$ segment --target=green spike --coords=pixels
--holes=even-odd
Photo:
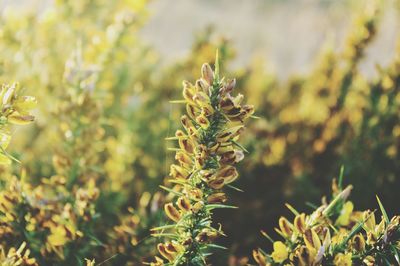
[[[228,184],[229,185],[225,185],[228,187],[239,192],[245,192],[243,190],[235,186]]]
[[[225,208],[230,209],[236,209],[239,207],[235,206],[220,204],[209,204],[207,205],[206,206],[206,207],[208,210],[219,209]]]
[[[344,165],[342,165],[340,169],[340,173],[338,182],[338,186],[340,191],[342,190],[343,179],[344,173]]]
[[[261,231],[261,234],[265,237],[272,243],[274,243],[274,241],[265,231]]]
[[[387,225],[388,224],[390,223],[390,221],[386,211],[383,206],[382,202],[381,202],[379,197],[376,195],[377,200],[381,211]]]
[[[176,224],[172,224],[170,225],[166,225],[152,228],[151,230],[154,231],[158,231],[167,229],[176,228],[177,226]]]
[[[295,216],[299,215],[299,212],[292,206],[288,203],[285,204],[285,205]]]
[[[204,247],[207,248],[213,248],[227,250],[227,248],[223,246],[215,244],[208,244]]]
[[[183,194],[179,192],[173,190],[167,187],[160,185],[160,188],[165,189],[163,190],[167,190],[166,191],[179,196],[182,196]]]

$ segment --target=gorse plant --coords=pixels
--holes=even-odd
[[[35,108],[37,103],[35,97],[29,96],[24,96],[20,95],[21,91],[20,86],[16,83],[10,84],[12,85],[4,84],[2,85],[0,93],[0,104],[1,108],[0,125],[0,164],[10,164],[12,159],[17,160],[8,154],[6,150],[9,144],[11,136],[10,133],[10,125],[23,125],[31,123],[34,119],[34,116],[30,114],[30,111]]]
[[[318,207],[310,214],[300,213],[290,205],[286,205],[293,213],[295,217],[292,223],[285,217],[279,218],[279,228],[275,229],[284,241],[273,241],[267,234],[263,233],[273,244],[273,252],[269,254],[259,249],[253,251],[253,256],[259,266],[276,265],[298,265],[302,266],[313,265],[331,265],[340,266],[363,265],[371,266],[376,265],[391,265],[400,264],[399,254],[400,250],[400,216],[395,216],[390,220],[379,198],[377,198],[381,213],[381,219],[379,223],[376,219],[375,212],[370,210],[362,211],[355,211],[353,203],[347,199],[352,189],[351,184],[344,189],[341,188],[342,173],[338,184],[334,178],[332,186],[333,194],[332,200],[328,203],[324,197],[322,205]]]
[[[356,190],[352,191],[353,201],[363,210],[375,204],[373,195],[380,194],[390,216],[397,210],[400,164],[400,48],[387,64],[365,74],[363,62],[375,53],[370,45],[379,45],[380,21],[387,1],[366,1],[367,8],[360,11],[342,46],[326,45],[312,70],[308,73],[289,77],[286,83],[263,67],[265,62],[261,56],[248,65],[237,68],[230,64],[236,55],[235,46],[211,27],[197,34],[190,53],[162,64],[162,54],[144,42],[142,27],[148,16],[146,0],[56,0],[39,11],[0,6],[0,85],[14,79],[20,82],[22,89],[17,84],[3,85],[0,94],[0,265],[14,266],[27,265],[139,265],[158,256],[151,265],[247,265],[252,248],[259,246],[254,228],[273,227],[272,221],[285,214],[283,208],[270,202],[294,202],[300,211],[303,201],[315,201],[330,182],[329,178],[343,163]],[[398,218],[378,220],[378,213],[353,211],[352,203],[345,199],[350,188],[342,190],[339,184],[334,187],[333,199],[308,216],[291,208],[295,214],[292,219],[280,219],[279,232],[285,236],[270,255],[258,250],[255,255],[261,264],[348,264],[351,256],[351,264],[396,264],[398,233],[394,234]],[[184,81],[183,100],[177,100],[179,108],[172,108],[167,99],[182,97],[180,86],[183,78],[196,81],[201,63],[214,61],[215,50],[219,50],[226,66],[225,76],[237,77],[235,81],[221,78],[217,59],[214,67],[204,64],[201,78],[193,84]],[[243,103],[243,96],[232,94],[237,86],[257,111],[259,118],[244,129],[244,124],[254,108]],[[175,143],[174,156],[167,156],[166,144]],[[171,129],[180,127],[180,120],[184,127],[166,142]],[[159,188],[161,177],[168,172],[163,188],[170,193],[163,193]],[[296,221],[304,223],[307,230],[298,232]],[[365,5],[360,1],[352,1],[357,8]],[[365,248],[355,249],[356,240]],[[237,187],[244,188],[244,193],[236,193]],[[225,231],[229,236],[217,240]],[[18,125],[31,123],[22,130]],[[327,227],[331,241],[326,240]],[[187,112],[181,121],[182,109]],[[247,159],[238,165],[245,155]]]
[[[244,149],[237,141],[244,127],[244,121],[253,114],[254,110],[252,106],[242,104],[243,95],[231,96],[235,86],[235,80],[226,80],[220,77],[218,55],[215,62],[215,71],[212,70],[209,64],[204,64],[201,70],[202,76],[194,85],[187,81],[183,81],[183,101],[174,101],[186,104],[187,114],[182,116],[181,121],[185,131],[177,130],[174,137],[168,139],[178,141],[179,145],[175,157],[178,163],[171,166],[169,182],[175,185],[172,189],[163,187],[173,195],[173,201],[165,204],[164,209],[167,217],[175,223],[154,228],[154,236],[166,237],[171,240],[158,244],[157,248],[163,258],[156,257],[156,261],[149,265],[206,265],[206,259],[212,248],[220,247],[212,243],[215,238],[224,234],[220,227],[215,228],[212,223],[212,210],[219,208],[232,208],[223,204],[226,200],[226,195],[222,190],[224,186],[229,186],[238,177],[238,173],[234,166],[244,158]]]

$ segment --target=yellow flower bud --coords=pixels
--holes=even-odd
[[[306,229],[305,218],[305,214],[303,213],[301,214],[296,216],[294,220],[294,226],[299,233],[304,234],[304,233]]]
[[[195,120],[196,118],[196,117],[200,111],[200,108],[196,106],[193,104],[186,104],[186,109],[187,113],[191,119]]]
[[[205,63],[202,67],[201,70],[201,74],[203,79],[210,85],[214,84],[213,83],[214,77],[214,73],[212,69],[209,64]]]
[[[207,197],[207,201],[210,203],[222,203],[226,201],[227,199],[226,194],[222,192],[218,192],[218,193],[211,194],[211,195]]]
[[[369,255],[370,256],[366,256],[363,261],[363,263],[367,266],[375,266],[375,258],[373,256]]]
[[[182,167],[174,164],[172,164],[170,168],[170,176],[176,179],[187,179],[188,175],[189,175],[189,171],[188,171]]]
[[[218,135],[217,140],[220,142],[226,142],[231,139],[238,135],[244,130],[244,126],[243,125],[239,125],[239,126],[232,127],[224,130]]]
[[[253,256],[254,260],[258,263],[259,266],[265,266],[267,265],[266,258],[261,252],[257,250],[253,250]]]
[[[310,254],[314,257],[321,246],[321,242],[317,234],[314,229],[307,229],[305,232],[304,237],[303,237],[307,248],[310,250]]]
[[[292,229],[293,225],[284,217],[280,217],[279,222],[279,226],[280,230],[285,237],[290,237],[292,235],[293,231]]]
[[[202,114],[200,114],[200,115],[196,117],[196,121],[203,129],[207,129],[209,127],[210,123],[206,116]]]
[[[314,258],[310,251],[307,247],[303,246],[301,246],[296,252],[296,257],[298,261],[298,266],[306,266],[313,265]]]
[[[362,234],[358,234],[354,236],[351,243],[352,248],[358,252],[363,252],[365,249],[365,240]]]
[[[174,257],[174,255],[167,252],[165,245],[161,243],[160,242],[157,246],[157,248],[160,254],[169,261],[173,261]]]
[[[178,210],[174,207],[172,203],[168,203],[164,205],[164,210],[166,214],[169,218],[175,222],[178,222],[180,220],[181,216]]]
[[[183,211],[189,211],[191,209],[191,205],[189,200],[187,198],[183,197],[179,197],[177,201],[177,204],[179,208]]]
[[[211,188],[216,189],[221,189],[224,185],[224,179],[220,177],[217,177],[213,179],[208,182],[208,184]]]
[[[180,151],[176,153],[175,158],[180,164],[183,167],[187,169],[189,169],[190,168],[192,164],[192,160],[190,156],[189,156],[185,153]]]
[[[183,84],[183,89],[182,93],[185,100],[189,103],[194,103],[194,102],[193,98],[196,91],[195,92],[195,87],[190,83],[186,81],[184,81]]]
[[[238,176],[239,176],[237,171],[234,166],[227,165],[218,170],[217,173],[214,175],[218,178],[222,178],[223,179],[225,184],[228,184],[236,180]]]
[[[196,213],[201,210],[204,206],[204,202],[200,201],[198,202],[196,202],[191,209],[193,213]]]
[[[13,112],[9,117],[8,115],[8,122],[13,123],[11,124],[21,125],[25,125],[30,123],[34,121],[34,116],[30,115],[21,115],[17,112]]]

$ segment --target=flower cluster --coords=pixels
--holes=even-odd
[[[84,227],[83,225],[89,221],[93,214],[93,203],[96,199],[98,195],[98,189],[89,183],[88,187],[84,187],[77,190],[75,194],[71,194],[66,188],[66,179],[60,176],[54,176],[48,179],[43,179],[40,185],[33,187],[24,181],[26,178],[24,172],[19,181],[15,176],[9,180],[0,195],[0,243],[2,248],[13,244],[17,244],[21,239],[31,244],[30,248],[35,252],[45,256],[48,262],[61,259],[65,259],[64,250],[65,246],[74,241],[84,242],[86,236],[82,231]],[[69,201],[75,202],[72,205]],[[31,240],[36,238],[36,242]]]
[[[352,201],[346,201],[352,189],[351,185],[341,190],[334,179],[333,186],[333,192],[335,196],[329,203],[325,202],[311,214],[300,213],[291,206],[287,205],[296,217],[291,221],[283,216],[279,220],[279,228],[274,229],[285,240],[281,241],[273,241],[265,232],[264,235],[273,242],[273,251],[270,255],[259,249],[253,251],[253,256],[259,266],[274,265],[331,265],[340,266],[363,265],[371,266],[376,265],[392,265],[399,263],[400,239],[400,216],[395,216],[390,220],[378,197],[378,201],[382,214],[380,222],[376,220],[375,212],[370,210],[362,211],[355,211]]]
[[[23,242],[19,247],[18,249],[12,248],[10,248],[6,253],[1,247],[0,254],[0,264],[3,266],[38,266],[38,265],[35,259],[30,257],[30,250],[26,248],[26,242]]]
[[[201,70],[202,78],[198,79],[194,85],[187,81],[183,81],[183,95],[186,106],[187,114],[182,116],[181,121],[185,131],[177,130],[175,136],[169,139],[177,140],[179,144],[175,157],[178,163],[171,165],[169,182],[176,185],[171,189],[166,189],[176,196],[174,201],[165,204],[164,209],[167,216],[174,224],[154,228],[156,236],[169,236],[171,240],[158,244],[157,248],[163,258],[156,257],[156,261],[150,265],[164,265],[164,258],[171,265],[206,265],[207,248],[213,247],[212,241],[223,233],[220,228],[212,228],[212,210],[218,208],[229,207],[222,204],[226,201],[226,195],[222,190],[224,186],[229,186],[238,177],[238,173],[234,165],[244,158],[243,148],[237,143],[238,138],[243,129],[245,120],[253,114],[254,110],[252,106],[242,104],[243,95],[232,96],[235,85],[235,80],[220,79],[218,57],[216,58],[215,73],[208,64],[204,64]]]
[[[34,120],[34,116],[29,112],[35,108],[37,103],[35,97],[31,96],[24,96],[20,95],[21,89],[17,83],[10,84],[3,84],[0,91],[0,105],[1,109],[0,120],[0,164],[10,164],[13,157],[6,152],[6,149],[9,144],[11,136],[10,135],[10,124],[21,125],[29,124]]]

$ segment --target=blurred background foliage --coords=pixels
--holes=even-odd
[[[329,191],[331,179],[338,174],[341,165],[345,166],[345,180],[355,186],[352,198],[358,209],[375,208],[375,194],[379,195],[390,214],[399,213],[400,162],[400,47],[388,51],[395,43],[378,46],[372,56],[369,49],[382,31],[394,34],[394,22],[388,24],[385,19],[387,14],[399,19],[398,4],[394,1],[351,1],[333,6],[353,18],[339,43],[328,37],[314,49],[317,53],[309,70],[282,74],[271,69],[271,62],[256,54],[243,53],[220,27],[202,25],[188,36],[172,27],[159,43],[151,44],[151,34],[157,34],[151,19],[151,6],[164,4],[135,0],[57,1],[25,12],[17,7],[4,7],[0,19],[0,83],[19,81],[26,94],[37,97],[36,123],[28,127],[16,129],[8,151],[23,163],[1,167],[2,194],[24,194],[24,198],[16,197],[15,217],[9,231],[2,218],[0,242],[5,249],[19,246],[24,240],[39,264],[76,265],[84,262],[84,258],[95,258],[97,262],[108,260],[109,265],[135,265],[154,254],[154,240],[149,237],[149,228],[162,224],[164,216],[159,210],[166,194],[158,192],[174,155],[168,152],[164,138],[171,135],[179,125],[180,106],[170,104],[169,100],[180,99],[182,79],[194,81],[203,62],[213,62],[216,49],[220,51],[223,70],[227,77],[236,77],[239,89],[256,108],[257,119],[251,121],[243,141],[250,154],[240,166],[239,186],[245,192],[231,192],[230,201],[240,209],[217,212],[217,222],[221,223],[228,237],[219,240],[230,250],[212,258],[216,265],[244,263],[255,247],[267,245],[258,230],[272,231],[278,217],[288,213],[282,207],[286,201],[299,210],[304,210],[305,202],[318,202],[320,197]],[[191,49],[183,54],[163,61],[163,54],[176,35],[183,35],[192,40]],[[386,58],[385,63],[370,69],[364,65],[371,57]],[[288,43],[292,54],[303,54],[302,49],[293,42]],[[231,3],[204,1],[213,10]],[[318,8],[332,7],[332,1],[317,1]],[[264,1],[264,9],[273,8],[276,1]],[[286,0],[285,5],[299,5]],[[306,31],[305,39],[314,34]],[[281,25],[273,25],[278,33]]]

